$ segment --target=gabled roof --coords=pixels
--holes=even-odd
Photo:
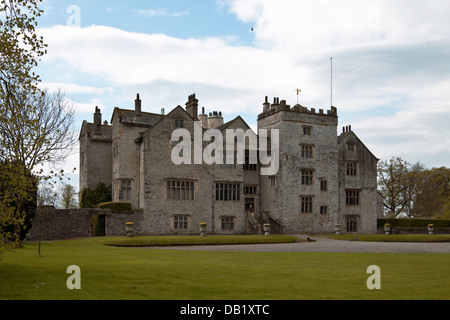
[[[166,115],[168,116],[164,116],[157,120],[152,126],[153,127],[159,124],[164,118],[169,116],[177,110],[181,110],[183,113],[194,121],[196,120],[184,109],[184,108],[179,105],[176,107],[171,111]]]
[[[98,140],[102,140],[107,141],[111,140],[112,134],[112,126],[103,124],[101,126],[101,133],[100,135],[92,136],[90,134],[95,132],[95,125],[94,123],[90,123],[85,120],[84,120],[80,131],[78,139],[80,139],[83,133],[86,132],[91,139]]]
[[[122,109],[115,106],[111,119],[112,124],[115,114],[116,115],[121,118],[121,122],[132,125],[136,125],[145,127],[149,127],[155,125],[160,119],[164,117],[164,115],[153,113],[145,112],[141,112],[141,116],[136,116],[135,110]]]
[[[241,120],[247,128],[252,130],[253,131],[250,127],[241,116],[238,116],[232,120],[229,121],[216,128],[217,129],[221,131],[222,131],[228,128],[230,125],[238,120]]]
[[[379,160],[370,150],[358,137],[352,130],[344,132],[337,137],[337,141],[339,145],[342,141],[344,141],[347,137],[351,136],[355,136],[353,137],[358,140],[361,144],[375,159]]]

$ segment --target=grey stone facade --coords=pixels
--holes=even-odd
[[[194,145],[195,125],[201,123],[201,135],[208,129],[216,129],[222,133],[225,141],[227,129],[241,129],[247,133],[250,128],[240,116],[224,124],[221,112],[199,113],[197,98],[193,95],[189,96],[185,108],[178,106],[166,115],[144,112],[137,94],[134,110],[115,108],[109,125],[101,122],[100,110],[96,109],[93,123],[83,122],[80,134],[80,190],[86,187],[94,187],[100,181],[112,186],[114,201],[129,201],[134,208],[143,210],[140,234],[198,234],[201,221],[207,223],[209,234],[240,234],[261,232],[262,223],[271,223],[273,232],[288,233],[332,233],[336,224],[341,224],[341,232],[375,233],[379,202],[376,186],[376,166],[378,160],[359,139],[350,127],[345,127],[341,135],[337,134],[338,120],[337,109],[333,107],[328,111],[309,109],[297,104],[292,108],[276,97],[271,105],[266,98],[258,119],[258,129],[279,129],[279,168],[276,174],[269,176],[261,174],[261,166],[249,162],[250,146],[246,138],[246,164],[208,164],[203,162],[196,164],[193,149],[184,151],[192,164],[175,164],[171,158],[172,149],[179,141],[172,141],[172,133],[179,128],[187,129]],[[211,142],[207,139],[201,144],[201,150],[206,150]]]

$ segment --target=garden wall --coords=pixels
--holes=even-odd
[[[32,223],[32,227],[26,239],[32,241],[38,240],[40,235],[40,240],[59,240],[84,237],[90,237],[98,235],[111,236],[126,236],[125,226],[125,222],[133,222],[134,226],[135,234],[139,234],[141,229],[142,221],[142,210],[135,210],[121,213],[113,212],[108,209],[56,209],[53,207],[45,207],[43,208],[38,208]],[[99,220],[103,221],[100,227],[97,224]],[[103,231],[99,233],[99,228]]]

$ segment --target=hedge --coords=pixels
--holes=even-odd
[[[392,227],[427,227],[428,224],[433,224],[435,228],[436,227],[450,227],[450,220],[430,219],[405,219],[388,218],[384,219],[378,219],[377,222],[377,227],[383,227],[385,223],[389,223]]]
[[[132,210],[131,203],[127,202],[106,202],[96,205],[97,208],[104,209],[109,209],[113,212],[128,212]]]

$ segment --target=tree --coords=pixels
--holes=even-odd
[[[37,96],[39,92],[37,85],[39,78],[32,70],[37,64],[38,59],[47,52],[42,37],[36,36],[35,27],[37,26],[36,19],[43,12],[36,7],[39,0],[2,0],[0,6],[0,123],[14,122],[28,124],[11,112],[18,92],[26,92]],[[0,251],[5,244],[16,245],[20,240],[20,230],[25,221],[25,209],[27,201],[31,200],[36,187],[36,182],[23,162],[18,161],[14,158],[7,158],[8,150],[18,146],[9,144],[4,133],[0,131],[0,162],[1,166],[0,177],[1,181],[0,204]],[[10,225],[14,225],[14,232],[6,231]],[[28,108],[23,114],[34,112],[32,108]]]
[[[0,161],[0,240],[0,254],[2,249],[2,244],[5,247],[14,246],[23,240],[31,227],[31,222],[36,213],[37,181],[20,163],[16,164],[5,161]]]
[[[447,210],[450,209],[450,169],[444,167],[440,167],[413,173],[415,177],[413,180],[413,188],[414,200],[412,210],[412,215],[415,217],[425,218],[440,217],[444,216]]]
[[[80,200],[80,208],[92,208],[96,205],[100,203],[106,202],[110,202],[112,199],[112,194],[111,187],[106,187],[105,183],[99,182],[97,186],[92,190],[89,188],[84,188],[81,193]]]
[[[14,104],[5,106],[3,109],[9,116],[9,121],[0,122],[0,134],[3,139],[3,157],[21,162],[31,171],[35,169],[38,164],[50,163],[55,166],[62,163],[73,150],[76,142],[76,137],[73,133],[74,113],[74,107],[66,100],[64,95],[59,91],[53,94],[43,91],[40,95],[28,95],[24,92],[19,92],[14,100]]]
[[[394,157],[389,161],[380,161],[378,164],[378,181],[379,191],[383,198],[383,204],[388,213],[388,216],[397,217],[405,212],[405,209],[409,204],[411,198],[407,191],[411,187],[411,182],[408,176],[408,171],[409,163],[398,157]]]
[[[35,31],[37,24],[36,19],[44,12],[38,8],[38,4],[42,0],[2,0],[0,4],[0,13],[2,17],[0,21],[0,99],[7,102],[14,98],[10,95],[19,87],[28,92],[35,93],[39,92],[37,85],[40,77],[31,70],[36,67],[38,61],[46,52],[47,45],[44,42],[42,37],[38,37]]]
[[[37,197],[37,204],[39,207],[44,206],[55,206],[57,202],[58,198],[58,194],[56,193],[52,184],[42,183],[41,183],[38,188]]]
[[[35,30],[37,19],[43,11],[38,8],[39,0],[2,0],[0,4],[0,161],[5,169],[1,172],[2,186],[0,194],[0,246],[6,243],[17,244],[20,240],[20,231],[26,219],[26,203],[31,200],[36,193],[37,182],[58,178],[62,180],[63,170],[52,171],[48,174],[44,174],[43,168],[37,169],[39,165],[49,163],[55,166],[63,161],[71,151],[76,139],[71,130],[74,117],[74,111],[60,92],[53,95],[39,89],[38,85],[40,78],[33,71],[41,57],[46,53],[46,45],[42,37],[38,37]],[[14,234],[2,232],[2,226],[14,225]]]
[[[66,183],[62,183],[60,187],[61,191],[61,202],[62,206],[64,209],[68,209],[75,208],[77,205],[76,197],[77,193],[75,189],[72,185]]]
[[[419,163],[412,165],[400,158],[393,157],[390,161],[383,161],[378,163],[378,181],[379,191],[384,200],[383,203],[388,216],[397,217],[404,215],[410,218],[431,218],[440,217],[445,218],[450,216],[450,169],[444,167],[438,168],[426,169],[424,165]]]

